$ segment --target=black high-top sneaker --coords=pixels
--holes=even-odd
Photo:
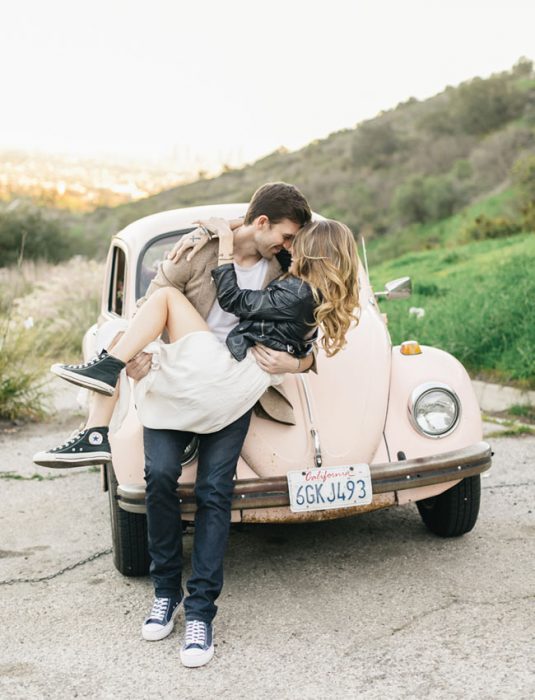
[[[102,350],[100,354],[92,359],[87,363],[75,365],[67,364],[54,364],[51,368],[51,372],[64,379],[74,384],[94,391],[109,396],[113,395],[121,370],[126,366],[124,362],[113,356],[108,354],[106,350]]]
[[[36,453],[33,457],[33,462],[42,466],[56,468],[64,468],[95,465],[111,462],[111,450],[108,438],[108,427],[94,427],[84,429],[73,436],[63,444],[50,450]]]

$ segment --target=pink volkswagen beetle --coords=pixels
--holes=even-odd
[[[456,359],[444,351],[408,340],[399,346],[392,346],[385,318],[376,300],[401,298],[410,295],[410,280],[406,277],[387,284],[384,291],[373,293],[364,265],[360,265],[360,325],[348,333],[346,349],[329,359],[319,350],[317,374],[287,375],[284,386],[296,416],[296,425],[278,423],[254,414],[238,465],[233,500],[232,521],[247,523],[294,523],[335,519],[415,502],[425,525],[435,534],[446,537],[462,535],[472,529],[478,517],[480,494],[480,473],[491,466],[491,449],[482,439],[481,413],[467,372]],[[246,203],[177,209],[145,217],[127,226],[112,239],[107,262],[99,321],[86,332],[83,346],[85,360],[93,355],[98,326],[105,321],[130,317],[165,255],[177,239],[194,228],[192,222],[212,216],[235,218],[245,215]],[[113,464],[103,468],[103,487],[109,494],[115,566],[127,576],[147,575],[149,565],[144,498],[144,461],[141,429],[133,403],[119,431],[111,435]],[[181,501],[182,520],[192,522],[195,510],[196,440],[192,441],[186,453],[177,496]]]

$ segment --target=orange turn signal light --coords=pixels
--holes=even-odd
[[[421,348],[418,342],[414,340],[405,341],[401,344],[400,351],[402,355],[417,355],[422,354]]]

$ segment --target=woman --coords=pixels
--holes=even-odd
[[[233,262],[233,232],[222,218],[200,223],[212,231],[219,241],[218,267],[212,271],[220,307],[239,317],[240,322],[228,335],[225,347],[209,330],[207,324],[182,293],[171,287],[160,289],[150,296],[130,323],[126,332],[109,354],[105,351],[84,365],[53,365],[52,371],[68,381],[101,393],[93,402],[86,428],[59,447],[34,455],[34,462],[46,466],[67,467],[101,463],[112,460],[107,431],[115,404],[117,380],[126,363],[166,329],[170,343],[159,343],[160,367],[138,383],[135,390],[137,408],[141,422],[149,428],[164,428],[203,433],[215,432],[234,421],[252,407],[269,386],[282,381],[282,375],[271,375],[259,367],[250,351],[256,343],[293,353],[298,359],[307,355],[320,327],[323,331],[322,344],[327,356],[335,355],[345,344],[345,335],[352,322],[357,323],[358,291],[356,246],[350,230],[339,222],[325,220],[308,224],[296,236],[292,250],[292,263],[287,273],[260,291],[238,288]]]

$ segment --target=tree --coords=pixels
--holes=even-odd
[[[448,217],[460,206],[464,203],[462,192],[448,176],[432,176],[428,177],[416,176],[411,178],[398,187],[394,195],[394,208],[402,224],[421,223],[439,220]]]
[[[31,259],[44,259],[56,262],[60,260],[69,258],[73,253],[71,241],[59,221],[45,217],[40,210],[19,207],[15,210],[0,212],[0,259],[3,266],[16,263],[20,258]]]
[[[533,62],[526,57],[521,57],[512,68],[512,72],[514,76],[521,77],[531,77],[533,73]]]
[[[522,94],[507,75],[498,75],[485,80],[477,78],[461,85],[452,95],[452,115],[462,130],[470,134],[483,134],[491,132],[515,117],[519,116],[526,102],[526,95]]]
[[[352,145],[352,160],[355,165],[360,166],[369,166],[376,167],[384,164],[393,153],[400,148],[401,142],[399,136],[390,123],[370,121],[359,125],[356,131],[355,139]]]

